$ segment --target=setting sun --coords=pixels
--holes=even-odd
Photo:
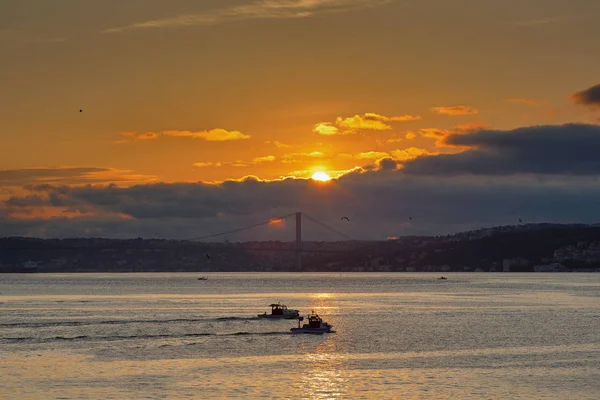
[[[311,178],[314,180],[323,182],[331,180],[331,177],[327,174],[324,172],[319,171],[314,173]]]

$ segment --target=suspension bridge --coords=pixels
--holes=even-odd
[[[281,217],[275,218],[248,226],[190,239],[190,241],[202,241],[219,237],[224,237],[231,234],[246,231],[263,226],[271,224],[278,221],[283,221],[292,218],[295,220],[295,248],[291,249],[271,248],[266,247],[256,248],[245,248],[245,250],[256,251],[292,251],[296,252],[295,265],[299,271],[302,267],[302,252],[314,252],[337,253],[342,252],[339,250],[310,249],[303,249],[302,244],[302,222],[303,218],[343,238],[347,241],[356,241],[352,237],[302,212],[294,212]]]
[[[179,241],[172,247],[162,239],[84,239],[79,238],[42,240],[30,238],[8,238],[0,247],[0,259],[5,258],[19,260],[49,252],[56,254],[60,258],[63,254],[78,254],[83,251],[101,258],[102,252],[107,251],[114,254],[118,254],[122,251],[160,252],[170,248],[171,254],[190,254],[204,252],[206,258],[235,252],[250,253],[290,252],[295,253],[295,258],[291,260],[297,270],[302,270],[302,255],[308,253],[346,253],[360,251],[360,246],[348,246],[348,242],[359,242],[347,234],[303,212],[296,212],[250,225],[193,238]],[[210,240],[217,238],[247,231],[291,219],[295,224],[295,241],[279,241],[275,245],[271,242],[218,242]],[[320,246],[317,241],[303,243],[303,225],[304,221],[334,234],[337,239],[338,246],[330,242],[328,246]]]

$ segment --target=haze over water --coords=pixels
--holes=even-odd
[[[594,399],[600,396],[600,278],[595,274],[451,274],[446,282],[430,274],[230,274],[212,273],[207,281],[197,281],[197,274],[60,274],[2,275],[0,283],[0,371],[3,399],[46,398],[308,398],[453,398]],[[282,301],[305,314],[314,310],[335,326],[336,333],[321,336],[288,334],[295,321],[265,321],[255,317],[268,309],[268,303]]]

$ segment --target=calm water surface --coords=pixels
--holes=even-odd
[[[241,398],[442,399],[600,399],[600,274],[449,274],[446,282],[430,274],[239,274],[208,273],[209,281],[197,281],[198,274],[60,274],[0,275],[0,398],[11,399]],[[305,313],[315,310],[334,326],[336,333],[322,336],[288,334],[295,321],[267,321],[255,317],[268,309],[267,305],[278,300]]]

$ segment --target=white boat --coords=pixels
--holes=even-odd
[[[298,317],[298,328],[291,328],[291,332],[294,334],[302,334],[300,333],[309,334],[314,334],[333,333],[332,329],[332,325],[326,322],[323,322],[322,318],[317,314],[313,312],[312,314],[308,316],[308,323],[303,324],[301,328],[300,324],[302,320],[303,322],[304,317]]]
[[[267,314],[266,312],[262,314],[258,314],[258,318],[282,319],[294,319],[299,317],[299,312],[296,310],[288,309],[286,305],[283,305],[279,303],[274,304],[270,304],[271,310],[271,314]]]

